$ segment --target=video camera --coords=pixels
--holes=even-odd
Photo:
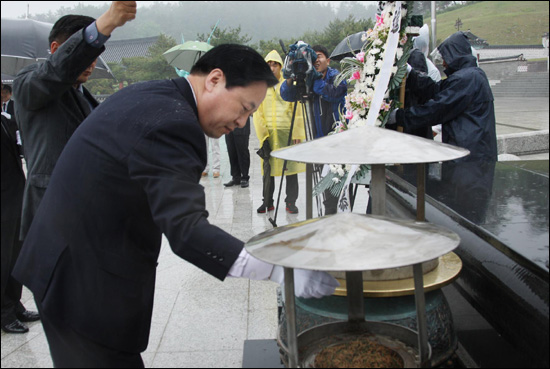
[[[311,88],[315,79],[321,78],[321,74],[315,70],[313,65],[317,58],[316,52],[307,44],[302,41],[299,41],[289,47],[289,51],[285,60],[283,68],[283,77],[287,79],[291,78],[297,81],[297,86],[303,84]]]

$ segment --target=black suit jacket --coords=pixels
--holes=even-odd
[[[147,347],[153,302],[157,259],[160,250],[162,233],[166,235],[174,252],[179,256],[223,281],[242,249],[243,243],[207,221],[204,189],[199,183],[207,158],[204,134],[198,122],[195,102],[188,82],[183,78],[175,80],[153,81],[129,86],[107,99],[79,127],[67,145],[57,164],[44,197],[26,239],[13,275],[31,290],[42,305],[43,313],[62,324],[66,324],[87,337],[106,346],[128,352],[141,352]]]
[[[49,182],[50,176],[61,152],[75,130],[91,111],[90,103],[93,108],[99,104],[88,91],[84,89],[84,95],[76,90],[73,86],[78,77],[101,53],[105,48],[96,48],[88,44],[83,38],[84,29],[73,35],[45,62],[28,66],[20,71],[14,81],[14,97],[17,102],[16,117],[21,133],[28,171],[28,178],[24,195],[21,234],[24,238]]]
[[[2,222],[20,219],[24,186],[25,186],[25,179],[18,147],[16,143],[16,133],[17,129],[16,125],[5,117],[1,115],[1,205],[1,220]]]
[[[6,112],[12,116],[14,118],[15,113],[14,102],[11,98],[10,100],[8,100],[6,108]]]

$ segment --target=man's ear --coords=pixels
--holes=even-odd
[[[205,81],[205,88],[207,91],[211,91],[219,84],[223,84],[221,85],[225,86],[225,76],[222,70],[218,68],[216,68],[211,71],[208,75]]]
[[[54,54],[55,52],[61,45],[60,43],[56,41],[52,41],[51,45],[50,46],[50,50],[51,54]]]

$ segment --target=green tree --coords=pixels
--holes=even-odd
[[[211,27],[210,33],[206,34],[197,34],[197,40],[205,42],[209,39],[210,35],[212,35],[210,42],[211,45],[216,46],[229,43],[236,44],[247,45],[253,39],[247,34],[241,35],[241,26],[239,25],[238,27],[234,28],[229,27],[222,29],[218,27],[214,30],[215,25]],[[212,29],[214,31],[212,34]]]
[[[120,83],[129,84],[144,81],[174,78],[178,77],[173,67],[168,64],[163,55],[164,52],[176,45],[175,39],[160,33],[158,40],[149,48],[146,56],[126,58],[123,58],[120,64],[114,63],[108,64],[117,80],[92,80],[87,83],[87,88],[94,94],[111,94],[117,91]]]

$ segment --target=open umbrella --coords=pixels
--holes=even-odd
[[[361,50],[361,49],[365,43],[362,39],[366,37],[366,31],[362,31],[357,33],[350,35],[345,38],[336,46],[334,50],[330,56],[330,59],[338,61],[346,57],[349,57]]]
[[[51,23],[41,22],[30,19],[13,19],[1,18],[1,72],[4,74],[15,76],[21,69],[31,64],[41,62],[47,59],[50,54],[48,38],[53,25]],[[114,78],[110,69],[100,56],[90,78]]]
[[[213,46],[205,42],[197,41],[188,41],[178,45],[177,45],[162,54],[168,62],[168,64],[181,70],[190,71],[192,67],[200,57],[210,50]]]

